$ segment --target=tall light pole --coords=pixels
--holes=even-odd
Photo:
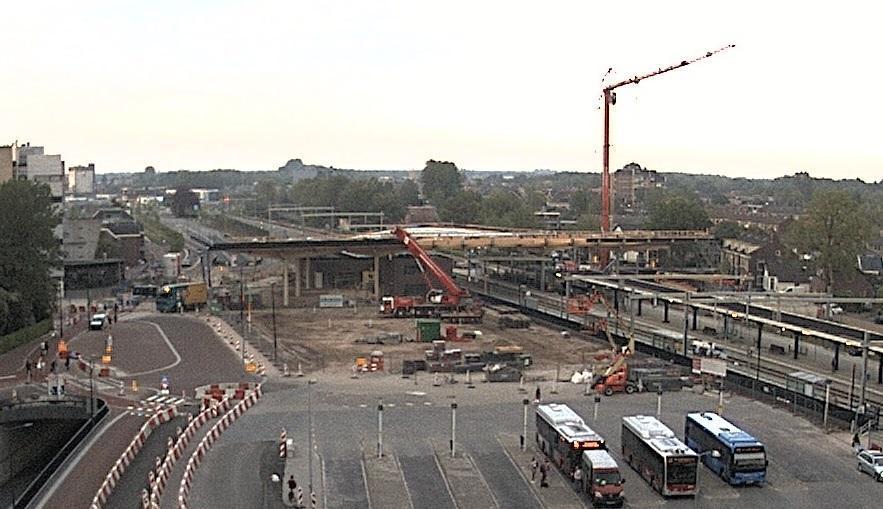
[[[455,457],[456,443],[456,415],[457,405],[456,401],[451,403],[451,429],[450,450],[451,458]]]
[[[381,398],[378,403],[378,424],[377,453],[378,458],[383,458],[383,404]]]
[[[311,497],[314,493],[313,486],[313,429],[312,406],[312,385],[316,383],[316,379],[310,379],[308,382],[308,449],[309,447],[308,462],[309,473],[308,480],[308,485]]]
[[[272,316],[273,338],[273,362],[276,363],[277,361],[277,337],[276,318],[275,295],[275,281],[271,285],[271,296]]]
[[[525,398],[522,400],[523,408],[523,418],[522,429],[521,442],[520,446],[522,451],[525,451],[527,446],[527,437],[528,415],[528,411],[529,399]]]

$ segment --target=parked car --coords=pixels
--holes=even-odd
[[[103,313],[98,313],[94,315],[90,321],[89,326],[90,330],[102,330],[107,321],[107,315]]]
[[[857,455],[858,469],[861,472],[869,473],[876,481],[883,481],[883,452],[880,451],[864,450]]]

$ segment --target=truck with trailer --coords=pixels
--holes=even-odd
[[[206,305],[208,300],[208,291],[205,283],[197,282],[164,285],[160,289],[156,298],[156,309],[160,312],[172,312],[197,310],[201,307]]]

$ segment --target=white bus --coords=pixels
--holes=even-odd
[[[698,491],[698,454],[678,439],[673,431],[654,417],[638,415],[622,417],[622,457],[657,491],[664,496],[694,496]]]
[[[538,405],[536,412],[536,440],[538,448],[551,459],[554,464],[563,472],[569,476],[580,463],[582,451],[594,449],[607,449],[604,439],[589,427],[585,423],[581,417],[569,407],[563,404]]]

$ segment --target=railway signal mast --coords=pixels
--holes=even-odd
[[[635,76],[603,88],[604,102],[604,130],[603,153],[602,192],[601,217],[601,232],[608,232],[610,228],[611,196],[609,166],[609,141],[610,107],[616,103],[615,89],[632,84],[637,84],[641,81],[688,65],[710,57],[735,46],[731,44],[690,60],[685,60],[677,64],[657,70],[647,74]]]

